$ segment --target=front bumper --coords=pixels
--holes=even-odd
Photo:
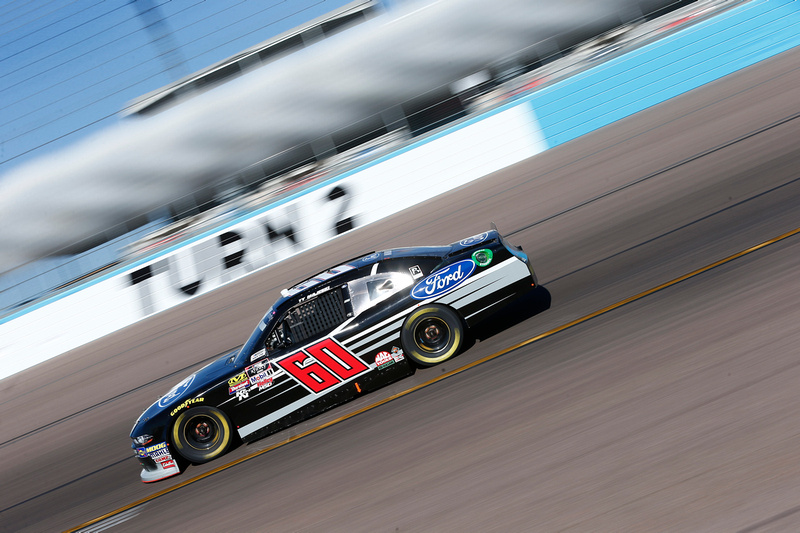
[[[143,469],[140,474],[141,480],[145,483],[149,483],[161,480],[179,474],[180,470],[176,463],[169,467],[164,468],[159,465],[157,469],[149,472],[147,469]]]
[[[148,483],[167,478],[180,473],[180,469],[177,462],[172,456],[166,443],[162,443],[153,446],[134,448],[136,457],[143,468],[140,477],[143,482]]]

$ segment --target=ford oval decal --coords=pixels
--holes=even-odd
[[[480,234],[469,237],[458,242],[460,245],[465,247],[483,242],[489,235],[488,231]]]
[[[164,407],[172,402],[184,393],[192,383],[196,374],[193,374],[188,377],[172,388],[169,392],[159,399],[158,404],[160,407]]]
[[[475,263],[470,259],[466,259],[453,264],[438,271],[430,275],[415,285],[411,293],[412,298],[419,300],[423,300],[439,296],[455,288],[465,282],[475,269]]]

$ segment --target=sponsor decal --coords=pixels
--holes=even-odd
[[[262,390],[272,385],[272,375],[268,372],[263,372],[255,376],[251,376],[249,382],[251,386],[256,386]]]
[[[266,359],[248,367],[245,370],[246,374],[251,377],[259,374],[263,372],[268,372],[272,373],[273,371],[270,360]]]
[[[246,390],[249,386],[249,380],[247,380],[232,386],[229,386],[229,395],[237,394],[238,397],[239,390],[240,391],[244,389]]]
[[[273,368],[269,359],[266,359],[246,368],[246,372],[249,377],[249,385],[253,387],[258,387],[260,392],[261,391],[271,386],[273,382],[273,378],[276,372]]]
[[[239,384],[243,382],[247,382],[247,376],[246,372],[243,372],[229,379],[228,382],[229,387],[232,387]]]
[[[404,354],[402,349],[396,347],[392,347],[391,352],[393,359],[397,362],[404,360]]]
[[[158,448],[149,453],[149,457],[152,459],[164,469],[175,467],[176,465],[172,456],[171,455],[166,443],[162,443],[156,447]]]
[[[390,353],[386,351],[382,351],[376,354],[375,361],[376,368],[381,369],[389,366],[395,363],[394,359]]]
[[[167,446],[166,442],[162,442],[162,443],[147,447],[145,449],[146,454],[152,456],[152,454],[158,451],[163,449],[166,450]]]
[[[135,449],[135,456],[139,458],[142,458],[147,457],[147,453],[145,448],[141,447]]]
[[[465,259],[437,271],[425,278],[415,285],[411,292],[412,299],[423,300],[440,296],[459,286],[466,281],[475,269],[475,263],[470,259]]]
[[[313,393],[319,394],[339,385],[343,382],[368,371],[370,367],[331,338],[326,338],[276,362],[276,364]]]
[[[404,353],[399,347],[393,346],[390,352],[382,351],[376,354],[375,363],[377,369],[381,369],[390,366],[396,362],[404,360]]]
[[[237,400],[243,400],[249,398],[249,389],[247,388],[244,388],[240,389],[235,392]]]
[[[369,255],[362,258],[362,262],[367,263],[376,260],[380,257],[381,253],[382,252],[376,252],[374,253]]]
[[[157,402],[159,407],[165,407],[174,401],[187,390],[194,380],[195,374],[192,374],[176,385]]]
[[[205,398],[202,397],[198,398],[187,399],[170,412],[170,416],[173,416],[182,409],[196,403],[203,402]]]
[[[460,246],[470,246],[484,241],[488,236],[488,232],[483,232],[485,233],[478,234],[459,241]]]
[[[156,451],[150,454],[150,457],[156,462],[160,463],[172,459],[170,452],[167,448],[163,448]]]
[[[250,360],[252,362],[257,360],[265,356],[266,354],[266,350],[267,349],[263,348],[262,349],[256,352],[251,355]]]
[[[409,271],[413,279],[418,279],[422,277],[423,277],[423,273],[421,269],[418,265],[415,265],[411,267],[410,266]]]
[[[483,249],[475,251],[472,255],[472,258],[478,266],[482,267],[486,267],[492,262],[493,256],[493,252],[489,249]]]

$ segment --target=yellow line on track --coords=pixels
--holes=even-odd
[[[434,378],[313,428],[278,443],[186,480],[176,485],[169,487],[68,530],[64,533],[73,533],[184,487],[297,440],[334,425],[447,378],[460,373],[545,338],[592,319],[717,267],[800,233],[800,227],[746,249],[650,289],[625,299],[521,342],[475,361],[457,369],[442,374]]]

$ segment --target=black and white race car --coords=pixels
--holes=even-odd
[[[413,374],[416,368],[438,364],[458,354],[470,329],[538,284],[526,253],[508,244],[495,228],[446,246],[400,248],[371,253],[325,271],[287,290],[269,310],[241,349],[224,356],[181,381],[140,416],[132,429],[133,448],[143,468],[140,479],[150,483],[179,473],[182,465],[207,462],[221,455],[237,440],[250,442],[297,423],[351,399]]]

